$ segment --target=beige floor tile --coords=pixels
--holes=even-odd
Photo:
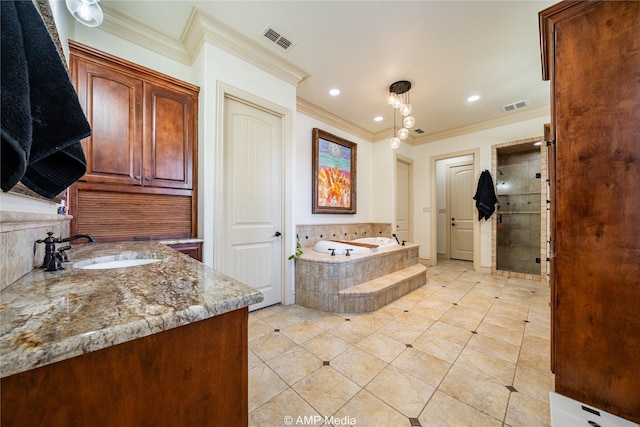
[[[249,370],[248,377],[248,391],[249,413],[256,408],[268,401],[288,388],[287,384],[272,370],[264,363]]]
[[[379,333],[385,335],[405,344],[410,344],[419,336],[423,333],[421,330],[414,328],[396,320],[393,320],[377,331]]]
[[[500,427],[503,423],[454,398],[440,391],[436,392],[419,418],[422,427]]]
[[[523,348],[521,348],[520,354],[518,360],[518,366],[528,367],[527,368],[540,370],[541,369],[546,370],[550,365],[550,354],[544,354],[538,351],[533,351]]]
[[[341,374],[330,366],[323,366],[297,383],[292,387],[301,397],[323,416],[329,416],[333,414],[340,408],[362,388]]]
[[[290,313],[286,310],[282,310],[268,316],[263,317],[259,320],[261,320],[274,328],[278,328],[281,329],[285,327],[302,321],[303,320],[295,315],[296,312]]]
[[[454,326],[438,321],[433,324],[428,330],[430,334],[443,338],[461,345],[465,345],[473,335],[471,330],[465,329],[460,327]]]
[[[422,426],[506,426],[511,427],[549,425],[548,391],[553,388],[553,375],[549,370],[549,287],[546,283],[473,272],[472,263],[438,259],[438,265],[427,267],[427,284],[372,313],[354,314],[327,313],[294,305],[286,306],[277,305],[249,313],[250,425],[256,427],[284,426],[284,416],[299,417],[306,425],[341,426],[347,419],[335,418],[325,425],[325,416],[355,417],[356,426],[409,427],[409,418],[419,417]],[[505,385],[513,385],[518,392],[509,392]],[[330,361],[330,366],[321,366],[323,361]],[[504,408],[505,395],[510,401]]]
[[[394,321],[401,323],[418,330],[423,332],[427,329],[433,324],[434,320],[420,314],[415,311],[411,311],[407,312],[404,312],[395,318]]]
[[[526,316],[515,316],[499,313],[492,312],[490,311],[484,318],[482,322],[490,324],[496,326],[502,327],[513,330],[520,333],[523,333],[525,326],[525,321]]]
[[[250,369],[263,363],[263,361],[256,356],[253,352],[252,350],[248,350],[248,368]]]
[[[279,330],[280,332],[298,344],[300,344],[324,332],[323,329],[316,326],[306,319],[302,321],[285,327]]]
[[[387,363],[368,353],[356,347],[351,348],[330,362],[330,366],[342,374],[362,387],[370,381],[381,371],[387,366]]]
[[[546,403],[549,403],[549,392],[554,391],[554,375],[548,367],[545,369],[532,369],[522,366],[518,366],[516,370],[516,374],[513,386],[521,393]]]
[[[303,347],[323,361],[330,361],[336,357],[354,346],[341,339],[327,332],[325,332],[309,340],[302,344]]]
[[[472,349],[488,354],[507,361],[514,364],[517,362],[520,349],[520,347],[500,340],[479,334],[475,334],[468,343],[466,347]]]
[[[480,375],[504,385],[512,385],[515,372],[516,365],[499,358],[469,348],[465,348],[460,355],[454,364],[456,366],[464,369],[470,372]]]
[[[548,404],[520,393],[511,393],[507,411],[507,415],[505,419],[505,423],[514,427],[520,426],[535,427],[548,427],[550,424],[550,408]]]
[[[276,356],[296,346],[296,343],[279,332],[273,332],[250,342],[249,343],[249,349],[253,351],[257,357],[258,357],[263,361],[267,361]]]
[[[432,386],[437,387],[448,371],[451,365],[443,360],[437,358],[414,348],[407,348],[404,352],[397,357],[391,364],[400,369],[406,373]]]
[[[294,384],[312,372],[324,365],[321,360],[300,346],[297,346],[277,356],[266,362],[269,367],[276,373],[289,385]]]
[[[510,391],[505,386],[494,381],[467,371],[463,369],[453,366],[446,376],[438,389],[488,415],[500,420],[504,419],[509,398]]]
[[[490,323],[482,322],[477,329],[477,331],[480,335],[489,337],[500,340],[507,343],[514,345],[520,346],[522,342],[522,338],[523,336],[522,332],[494,325]]]
[[[405,343],[402,343],[386,335],[377,332],[370,335],[358,343],[356,346],[362,350],[388,363],[394,359],[407,348]]]
[[[303,425],[310,426],[320,426],[324,424],[324,418],[296,393],[289,388],[249,413],[249,427],[256,427],[279,426],[285,426],[285,417],[292,417],[293,423],[292,425],[296,425],[295,422],[300,419],[308,422]]]
[[[328,330],[332,334],[351,344],[355,345],[356,344],[373,332],[365,326],[361,325],[354,324],[349,321],[345,321],[340,324]]]
[[[412,344],[412,346],[417,349],[452,364],[461,352],[464,347],[461,345],[456,343],[432,334],[429,330],[417,338]]]
[[[337,419],[332,425],[336,426],[348,425],[359,426],[409,426],[409,421],[406,417],[383,402],[378,398],[365,390],[362,390],[351,399],[347,404],[334,414],[334,418]]]
[[[256,317],[250,316],[248,323],[248,340],[249,342],[266,335],[269,333],[274,331],[273,327],[263,322]]]
[[[389,365],[374,378],[365,388],[374,395],[384,401],[398,411],[411,418],[417,418],[420,413],[429,399],[435,391],[435,387],[427,384],[391,365]]]
[[[438,320],[444,323],[471,331],[475,330],[481,322],[484,315],[483,313],[464,307],[458,305],[453,307]]]

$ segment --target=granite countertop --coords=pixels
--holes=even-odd
[[[259,291],[228,277],[201,263],[163,244],[155,242],[76,244],[66,252],[72,262],[63,264],[65,270],[52,272],[36,269],[0,292],[0,377],[4,377],[208,318],[245,307],[263,301],[263,296]],[[161,261],[135,267],[91,270],[77,268],[73,264],[95,258],[116,255],[120,258],[136,258],[141,253]]]

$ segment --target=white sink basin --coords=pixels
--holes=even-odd
[[[140,253],[128,253],[124,254],[95,258],[78,262],[74,264],[74,267],[82,269],[102,269],[125,268],[144,265],[154,263],[161,261],[164,257],[156,254]]]

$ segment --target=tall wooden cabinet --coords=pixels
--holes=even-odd
[[[199,88],[192,85],[69,40],[71,71],[81,104],[92,127],[92,135],[82,142],[87,159],[87,174],[70,190],[70,211],[75,216],[71,224],[72,233],[91,233],[100,241],[110,241],[192,237],[196,235],[196,188],[194,184],[197,161],[197,102]]]
[[[552,299],[552,368],[555,373],[556,392],[637,423],[640,419],[640,34],[640,1],[566,1],[540,12],[543,76],[551,81],[551,125],[549,134],[552,171],[551,269]]]

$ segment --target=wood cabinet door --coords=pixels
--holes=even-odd
[[[173,188],[192,189],[193,154],[195,149],[195,118],[194,114],[195,102],[192,95],[171,88],[145,82],[145,109],[146,115],[144,129],[144,185]]]
[[[92,135],[82,141],[87,161],[87,171],[82,180],[89,182],[96,182],[114,184],[140,185],[142,172],[142,81],[110,67],[72,57],[72,61],[77,68],[76,81],[79,98],[92,129]]]

